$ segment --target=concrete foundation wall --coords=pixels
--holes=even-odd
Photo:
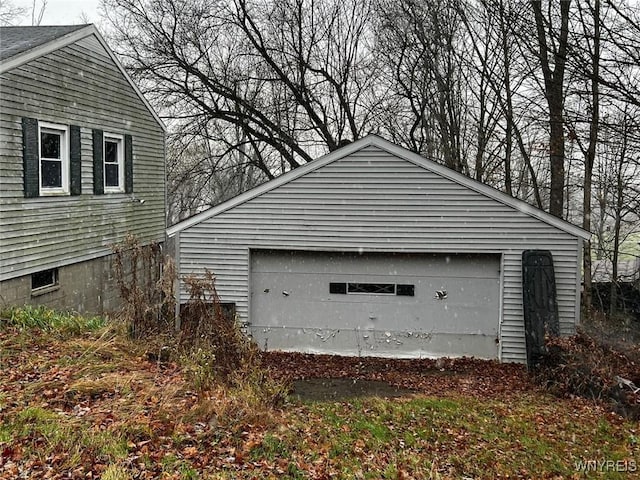
[[[5,306],[30,304],[35,305],[46,305],[52,308],[63,310],[70,310],[90,314],[107,314],[118,310],[121,305],[121,301],[115,279],[113,275],[113,255],[107,255],[96,259],[64,266],[58,268],[58,285],[36,292],[32,292],[31,283],[31,275],[27,275],[5,281],[0,283],[0,305]]]

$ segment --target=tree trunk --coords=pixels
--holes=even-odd
[[[596,147],[598,142],[599,122],[599,106],[600,100],[598,83],[600,60],[600,0],[596,0],[591,11],[594,26],[593,37],[593,50],[591,54],[591,95],[592,107],[589,137],[589,145],[585,157],[583,209],[583,230],[591,231],[592,197],[592,184],[593,170],[596,154]],[[590,310],[592,302],[592,279],[591,242],[586,240],[583,255],[584,285],[583,306],[586,310]]]
[[[531,3],[533,8],[537,32],[538,54],[544,78],[544,91],[549,111],[549,156],[551,180],[550,191],[549,213],[562,219],[564,202],[564,158],[565,154],[563,109],[564,105],[564,76],[567,53],[568,37],[568,25],[570,5],[570,0],[564,0],[560,2],[560,33],[557,38],[551,38],[549,43],[547,39],[547,28],[551,30],[550,26],[552,22],[552,18],[544,19],[542,12],[541,0],[533,0]],[[554,68],[551,69],[549,58],[550,51],[553,55]],[[549,45],[554,47],[552,52]]]

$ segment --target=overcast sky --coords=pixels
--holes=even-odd
[[[41,25],[71,25],[83,23],[82,17],[83,13],[87,18],[89,23],[98,23],[100,19],[98,12],[98,7],[100,0],[46,0],[46,6]],[[33,0],[12,0],[13,5],[26,8],[29,13],[23,17],[19,25],[31,25],[31,13],[33,5]],[[36,0],[37,10],[43,5],[43,0]]]

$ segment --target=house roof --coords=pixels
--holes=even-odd
[[[24,27],[18,26],[4,26],[0,27],[0,61],[3,61],[14,56],[21,54],[36,47],[43,45],[87,26],[88,25],[75,25],[71,26],[28,26]]]
[[[243,193],[229,200],[171,226],[167,230],[167,235],[172,236],[179,232],[265,193],[340,159],[348,156],[362,149],[373,146],[412,163],[443,177],[513,208],[523,213],[566,232],[586,240],[590,238],[590,233],[564,220],[549,214],[521,200],[512,197],[496,189],[484,184],[381,138],[375,135],[369,135],[330,153]]]
[[[6,26],[0,27],[0,74],[4,73],[31,61],[74,43],[89,36],[95,36],[101,45],[139,97],[159,125],[166,133],[166,128],[163,122],[137,86],[132,80],[124,68],[93,24],[86,25],[60,26]]]

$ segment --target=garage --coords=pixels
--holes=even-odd
[[[500,255],[467,254],[439,254],[435,255],[379,253],[373,254],[263,250],[253,250],[251,254],[251,333],[262,348],[280,350],[302,349],[308,352],[357,355],[424,357],[463,355],[485,358],[497,358],[500,310]]]
[[[369,135],[168,228],[168,245],[172,245],[180,278],[214,273],[218,295],[224,303],[234,304],[238,319],[262,349],[403,358],[472,356],[510,362],[526,362],[526,346],[523,305],[522,256],[525,250],[546,250],[553,255],[560,334],[572,334],[580,320],[581,247],[589,233],[563,220],[374,135]],[[176,293],[180,304],[188,301],[189,291],[181,280]]]

